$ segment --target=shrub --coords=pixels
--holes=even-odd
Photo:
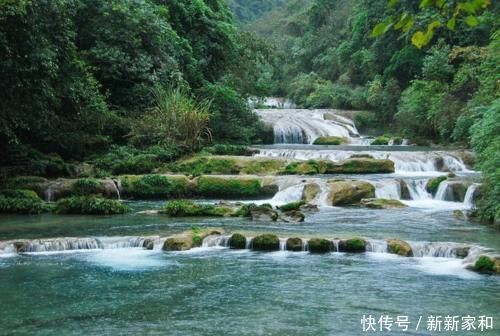
[[[171,171],[176,172],[198,176],[204,174],[239,174],[241,169],[237,164],[235,160],[230,158],[199,157],[179,163],[170,165],[169,167]]]
[[[495,264],[493,260],[490,257],[486,256],[480,256],[474,265],[474,270],[481,273],[494,273],[495,269]]]
[[[74,194],[78,196],[91,195],[99,194],[103,191],[102,190],[100,182],[94,179],[88,178],[84,178],[86,179],[80,179],[76,181],[75,182],[72,186],[72,190]]]
[[[390,140],[388,137],[382,136],[381,137],[377,137],[374,141],[372,141],[370,145],[388,145]]]
[[[121,177],[122,186],[124,195],[138,199],[151,199],[174,198],[189,196],[189,181],[184,177],[169,177],[161,175],[156,175],[135,176],[125,176]]]
[[[0,197],[9,198],[25,199],[35,201],[42,201],[40,197],[37,194],[37,193],[31,190],[21,189],[8,189],[0,191]]]
[[[76,196],[74,197],[65,198],[57,201],[54,211],[57,214],[79,214],[100,215],[123,214],[129,212],[130,208],[126,205],[118,201],[92,196]]]
[[[37,189],[40,185],[41,184],[47,182],[47,179],[42,177],[36,176],[20,176],[8,180],[6,185],[10,188],[15,189],[26,189],[33,190]]]
[[[222,217],[228,215],[233,211],[230,208],[204,204],[199,204],[192,201],[184,200],[175,200],[167,203],[159,213],[165,214],[172,217],[197,217],[201,216],[218,217]],[[193,232],[195,231],[193,228]]]
[[[266,196],[265,188],[261,188],[261,182],[257,179],[244,179],[240,178],[230,179],[204,176],[199,178],[197,188],[197,194],[204,197],[229,197],[244,198],[261,197]]]
[[[34,197],[34,195],[29,195],[20,195],[20,197],[5,197],[4,195],[0,195],[0,213],[25,214],[38,214],[50,211],[50,206],[41,200],[38,196]],[[19,190],[14,193],[18,194]],[[24,193],[29,191],[21,191]]]

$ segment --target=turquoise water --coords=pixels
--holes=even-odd
[[[425,331],[425,321],[429,315],[491,316],[496,324],[500,319],[500,277],[479,275],[467,270],[460,259],[432,258],[405,258],[382,253],[312,255],[308,253],[231,251],[223,248],[201,248],[186,252],[168,253],[157,250],[147,251],[137,248],[112,249],[58,253],[36,253],[0,257],[0,293],[2,312],[0,323],[0,334],[31,335],[110,335],[125,334],[192,335],[362,335],[361,317],[370,314],[378,319],[382,314],[391,316],[408,315],[413,323],[408,331],[377,332],[383,334],[433,335],[438,333]],[[0,216],[0,240],[19,238],[139,236],[157,235],[165,236],[188,229],[193,225],[224,228],[225,232],[274,232],[282,237],[301,236],[349,237],[355,235],[376,239],[395,237],[416,241],[457,242],[478,245],[496,252],[500,251],[500,239],[497,231],[466,220],[455,219],[449,210],[411,208],[379,211],[354,208],[328,208],[307,216],[304,224],[257,223],[241,219],[171,219],[159,216],[133,214],[109,217],[69,216]],[[130,204],[137,210],[157,208],[162,202],[143,202]],[[495,324],[495,330],[457,333],[462,334],[499,335]],[[418,331],[414,330],[420,315],[424,319]]]

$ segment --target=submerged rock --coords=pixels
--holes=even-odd
[[[402,256],[411,257],[413,256],[413,252],[411,246],[406,242],[402,240],[398,239],[388,239],[387,244],[388,252]]]
[[[286,244],[286,250],[296,252],[302,251],[303,249],[303,242],[301,238],[295,237],[293,238],[288,238]]]
[[[153,250],[154,248],[154,241],[152,239],[148,238],[144,240],[143,244],[143,248],[147,250]]]
[[[330,240],[318,238],[313,238],[308,241],[308,248],[310,253],[327,253],[332,251],[333,249],[333,244]]]
[[[246,237],[241,234],[237,233],[234,233],[229,239],[229,240],[228,244],[231,249],[245,249],[246,247]]]
[[[291,210],[284,212],[280,215],[280,219],[286,222],[296,223],[303,222],[304,222],[305,218],[305,217],[304,213],[298,210]]]
[[[329,183],[330,187],[330,192],[328,195],[328,204],[333,205],[343,205],[358,204],[362,199],[371,198],[375,198],[375,189],[373,185],[367,182],[359,181],[339,181],[335,182]]]
[[[390,199],[374,198],[370,198],[368,199],[362,199],[360,202],[361,206],[368,208],[377,209],[403,208],[408,206],[397,200]]]
[[[454,210],[453,213],[453,217],[457,219],[462,219],[462,220],[466,218],[466,217],[463,211],[459,210]]]
[[[340,240],[339,243],[339,252],[361,253],[366,251],[366,247],[367,243],[364,239],[360,238],[351,238],[353,239],[344,240]]]
[[[400,183],[401,197],[402,200],[412,200],[411,194],[408,186],[406,182],[402,179],[398,179],[399,183]]]
[[[278,213],[276,211],[271,208],[264,206],[259,206],[250,209],[250,213],[252,220],[257,221],[276,221],[279,217]]]
[[[256,236],[252,241],[252,249],[258,251],[276,251],[280,250],[280,241],[278,237],[278,236],[271,234],[262,234],[264,235]]]

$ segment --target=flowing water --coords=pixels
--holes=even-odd
[[[353,175],[341,177],[364,180],[373,184],[378,198],[398,199],[407,204],[407,208],[376,210],[353,207],[333,207],[327,205],[328,180],[339,176],[286,176],[274,177],[281,190],[271,199],[260,202],[278,205],[301,199],[304,186],[309,183],[318,183],[321,191],[313,202],[319,207],[319,211],[307,213],[305,223],[254,222],[248,219],[222,218],[168,218],[164,216],[140,214],[141,210],[158,209],[165,202],[128,202],[135,212],[117,216],[28,216],[0,215],[0,294],[2,310],[0,334],[19,335],[114,335],[132,334],[175,335],[362,335],[361,316],[408,316],[412,323],[407,333],[395,328],[390,332],[376,332],[383,335],[433,335],[438,333],[425,330],[428,316],[492,316],[494,321],[494,330],[447,333],[461,335],[499,335],[500,277],[481,275],[466,269],[481,254],[497,255],[500,251],[500,236],[494,229],[454,215],[453,210],[466,210],[473,207],[478,175],[464,164],[457,151],[434,151],[393,146],[392,150],[361,147],[337,149],[309,146],[280,145],[261,148],[259,155],[304,159],[317,158],[341,160],[359,152],[396,161],[396,174]],[[184,252],[163,252],[161,248],[167,236],[190,229],[193,225],[222,229],[226,234],[206,237],[201,247]],[[359,254],[335,252],[323,255],[309,254],[307,241],[312,237],[328,238],[338,252],[340,240],[354,236],[366,237],[368,252]],[[468,187],[463,202],[447,201],[448,185],[444,182],[434,197],[425,189],[429,178],[445,174],[447,170],[455,172],[457,180],[467,180]],[[270,253],[252,252],[252,237],[264,232],[276,233],[280,238],[280,251]],[[414,253],[414,257],[402,257],[387,253],[387,238],[398,238],[408,241]],[[230,232],[241,232],[247,237],[245,250],[232,250],[227,247]],[[303,252],[286,252],[286,240],[290,237],[301,237]],[[419,317],[423,318],[423,325],[415,331]],[[143,249],[147,242],[153,244],[153,250]],[[328,129],[335,132],[339,129],[329,124]]]

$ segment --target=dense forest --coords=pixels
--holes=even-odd
[[[72,174],[67,162],[90,160],[105,162],[102,174],[113,173],[110,161],[127,161],[140,172],[145,157],[155,160],[171,160],[187,152],[198,151],[209,142],[248,144],[261,142],[265,130],[246,102],[249,96],[275,95],[288,97],[301,107],[367,110],[373,113],[360,114],[356,123],[363,128],[407,137],[420,144],[438,143],[471,146],[477,151],[487,187],[482,208],[486,218],[500,218],[499,126],[499,4],[486,2],[474,15],[457,17],[452,30],[443,26],[435,29],[427,44],[418,48],[412,44],[412,34],[435,13],[411,1],[401,1],[397,9],[391,8],[386,0],[299,0],[252,1],[114,0],[110,1],[88,0],[0,1],[0,148],[5,154],[2,160],[8,165],[14,161],[28,162],[26,170],[33,174],[58,176]],[[405,31],[388,31],[377,37],[372,36],[374,26],[394,16],[393,10],[414,15],[416,24]]]

